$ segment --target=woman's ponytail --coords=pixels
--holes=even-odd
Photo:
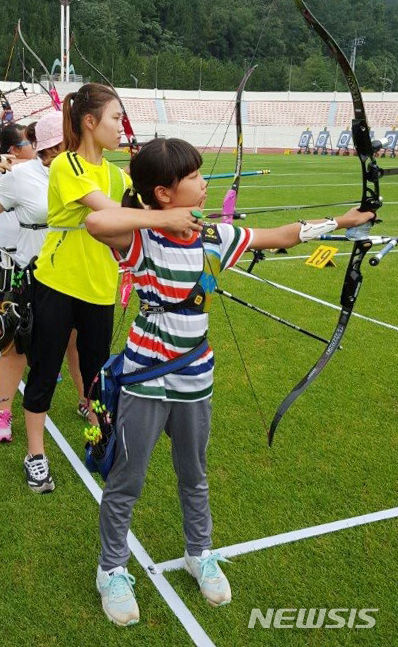
[[[66,95],[63,102],[63,124],[64,142],[65,150],[76,151],[80,143],[81,131],[80,124],[80,120],[74,119],[72,113],[74,101],[77,95],[76,91]]]
[[[35,130],[37,123],[37,121],[31,123],[26,127],[25,131],[26,139],[29,141],[34,149],[37,143],[37,142]]]

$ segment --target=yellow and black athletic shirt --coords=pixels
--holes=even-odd
[[[48,219],[49,231],[39,255],[35,275],[38,281],[60,292],[93,304],[108,305],[115,303],[118,274],[118,266],[111,254],[109,247],[90,236],[84,226],[84,221],[91,210],[78,201],[93,191],[102,191],[106,196],[119,203],[127,187],[131,186],[131,180],[127,174],[104,158],[101,165],[95,165],[88,162],[75,152],[67,151],[56,157],[50,166],[48,202]]]

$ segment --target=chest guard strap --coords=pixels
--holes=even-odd
[[[214,292],[215,287],[215,278],[219,272],[219,263],[214,267],[207,267],[211,261],[208,256],[204,251],[204,267],[189,295],[182,301],[173,304],[167,303],[155,306],[151,305],[144,301],[140,301],[140,311],[142,315],[147,316],[151,314],[162,314],[166,312],[175,312],[184,309],[190,309],[202,314],[205,310],[206,302],[209,293]],[[216,225],[205,223],[201,235],[202,244],[210,243],[219,247],[221,239]],[[213,281],[206,280],[210,275],[213,279]],[[218,250],[217,260],[220,255]]]

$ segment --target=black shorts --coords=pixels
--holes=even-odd
[[[49,410],[57,379],[66,350],[72,329],[77,329],[77,347],[85,397],[88,397],[94,379],[109,356],[113,325],[114,305],[102,305],[92,304],[64,294],[35,281],[33,308],[34,319],[31,350],[31,366],[24,394],[24,408],[37,414]]]

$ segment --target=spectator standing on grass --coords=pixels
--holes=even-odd
[[[4,175],[7,171],[11,170],[12,166],[17,163],[27,161],[34,158],[36,154],[26,136],[25,126],[13,124],[0,126],[0,174]],[[10,249],[12,254],[15,249],[19,231],[19,225],[14,210],[13,209],[3,213],[0,219],[0,247]]]
[[[7,209],[13,209],[18,226],[18,235],[15,242],[16,248],[14,256],[15,263],[14,274],[18,273],[29,265],[31,259],[38,255],[47,233],[48,191],[49,170],[53,161],[63,149],[62,114],[58,111],[42,117],[38,122],[27,127],[26,134],[31,149],[36,157],[27,161],[23,164],[14,165],[11,171],[0,177],[0,231],[3,217],[7,214]],[[0,441],[10,442],[12,438],[12,404],[20,381],[27,364],[27,359],[24,353],[18,353],[14,345],[8,352],[0,358]],[[78,406],[79,415],[85,414],[86,406],[83,402],[83,386],[79,368],[76,346],[76,335],[72,334],[67,351],[69,369],[81,399]]]
[[[124,352],[124,374],[162,365],[195,349],[201,349],[201,355],[180,369],[146,381],[122,387],[119,398],[116,423],[116,448],[114,462],[106,482],[100,510],[101,552],[96,581],[105,614],[111,621],[124,626],[139,622],[139,611],[134,592],[135,578],[126,571],[130,553],[127,541],[133,507],[141,493],[151,454],[163,429],[171,439],[173,464],[177,475],[185,539],[185,566],[198,583],[203,595],[212,606],[226,605],[231,601],[230,584],[217,562],[226,560],[220,554],[211,552],[212,523],[206,472],[206,450],[209,436],[213,382],[213,353],[207,342],[209,300],[219,272],[235,265],[248,248],[290,247],[337,228],[358,226],[374,216],[351,209],[343,217],[287,225],[272,229],[248,229],[225,224],[205,226],[201,235],[198,231],[198,219],[193,217],[185,230],[173,235],[164,228],[164,215],[174,208],[202,209],[206,196],[206,184],[199,171],[202,160],[197,150],[186,142],[176,139],[155,139],[145,145],[131,162],[130,168],[134,191],[125,193],[123,205],[130,208],[108,209],[90,214],[85,222],[88,230],[94,237],[115,249],[114,253],[124,267],[132,272],[134,285],[141,302],[140,311],[132,323]],[[138,228],[136,210],[143,203],[153,209],[160,209],[157,221],[151,229]]]
[[[131,184],[129,176],[104,158],[103,151],[119,148],[122,130],[122,111],[119,99],[111,88],[90,82],[66,96],[63,103],[63,129],[65,150],[52,163],[49,176],[48,219],[49,230],[36,263],[34,303],[35,325],[33,330],[31,366],[24,395],[24,403],[29,452],[24,462],[28,486],[35,492],[51,492],[55,487],[44,450],[44,421],[51,402],[61,364],[72,329],[77,329],[77,347],[85,397],[90,397],[93,380],[109,355],[112,332],[114,307],[118,277],[118,267],[107,246],[95,240],[87,233],[84,223],[89,213],[101,209],[118,206],[125,191]],[[167,220],[178,231],[187,226],[188,210],[169,212]],[[153,226],[154,220],[150,213],[137,210],[137,227]]]

